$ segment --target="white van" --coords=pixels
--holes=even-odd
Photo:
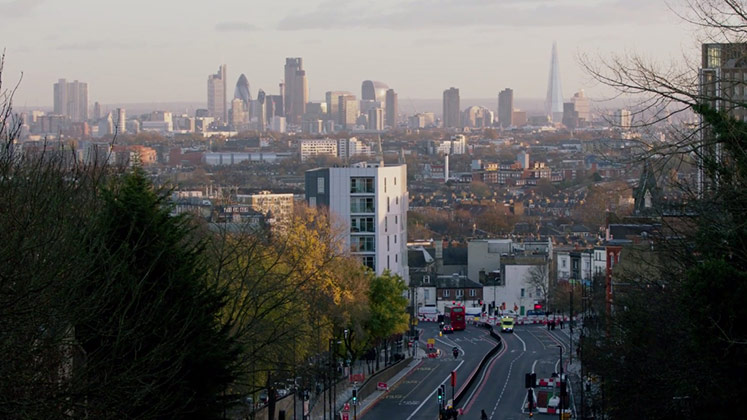
[[[418,307],[418,317],[420,321],[431,320],[435,321],[438,317],[439,313],[437,307],[433,306],[427,306],[423,307]]]

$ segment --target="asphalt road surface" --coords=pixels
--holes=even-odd
[[[512,420],[529,418],[524,406],[527,395],[525,384],[525,373],[535,372],[538,378],[548,378],[559,369],[560,352],[559,345],[563,347],[563,361],[567,364],[568,335],[566,330],[557,329],[549,332],[545,326],[517,326],[514,333],[501,333],[505,345],[487,365],[473,386],[466,390],[466,394],[461,403],[463,414],[459,419],[480,419],[481,410],[485,410],[489,419]],[[535,412],[534,418],[557,418],[557,415],[542,414]]]
[[[407,376],[389,390],[387,394],[365,413],[365,419],[406,420],[422,419],[433,420],[438,418],[438,410],[437,389],[441,384],[445,384],[445,400],[451,400],[452,388],[450,384],[450,374],[452,370],[457,370],[457,383],[456,392],[464,385],[468,376],[474,372],[487,352],[498,344],[490,335],[487,329],[468,325],[467,329],[438,337],[438,326],[433,323],[420,323],[422,330],[419,345],[424,348],[428,338],[435,338],[435,347],[441,350],[441,355],[434,359],[425,359]],[[453,347],[459,347],[460,355],[455,359],[452,353]]]

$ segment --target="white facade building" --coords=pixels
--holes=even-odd
[[[314,139],[310,140],[300,140],[300,153],[302,162],[313,156],[321,155],[338,156],[338,141],[334,139]]]
[[[372,269],[379,275],[388,270],[393,274],[400,275],[409,285],[409,276],[407,262],[407,221],[408,199],[406,165],[381,166],[377,163],[361,163],[346,167],[313,169],[306,172],[305,187],[305,197],[310,206],[327,207],[330,212],[332,223],[338,223],[346,234],[346,245],[352,254],[360,258],[361,262]]]

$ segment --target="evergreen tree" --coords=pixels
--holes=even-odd
[[[74,374],[83,376],[80,392],[87,415],[98,418],[217,418],[224,408],[223,394],[234,377],[232,370],[239,350],[230,336],[228,325],[221,325],[219,315],[225,299],[205,283],[205,264],[202,244],[195,241],[187,218],[171,216],[163,194],[155,192],[142,169],[136,168],[115,181],[103,191],[103,208],[96,221],[102,233],[89,247],[98,248],[98,271],[83,288],[77,290],[80,305],[74,332],[83,352]]]

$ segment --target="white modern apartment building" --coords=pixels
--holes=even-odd
[[[307,171],[305,181],[305,197],[310,206],[324,207],[328,208],[332,221],[344,229],[347,249],[378,274],[382,274],[387,269],[393,274],[399,275],[409,284],[407,260],[407,220],[408,198],[406,165],[383,166],[377,163],[367,163],[364,162],[346,167],[320,168]]]
[[[301,162],[305,161],[313,156],[321,155],[338,156],[338,141],[334,139],[308,139],[306,140],[301,140],[299,144],[300,148]]]

